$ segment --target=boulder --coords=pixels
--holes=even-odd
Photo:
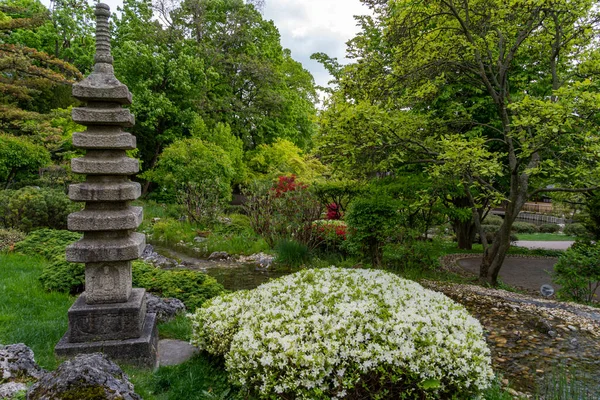
[[[210,254],[210,255],[208,258],[208,260],[225,260],[229,258],[230,257],[228,253],[224,251],[218,251]]]
[[[34,359],[34,354],[32,350],[24,344],[21,343],[4,346],[0,346],[0,379],[4,381],[18,381],[36,380],[42,377],[47,372],[37,365]]]
[[[9,382],[4,384],[0,384],[0,399],[10,399],[14,396],[19,392],[26,391],[28,386],[22,383],[14,382]]]
[[[127,375],[114,363],[101,353],[81,354],[71,360],[66,361],[54,371],[45,375],[28,390],[27,400],[82,399],[90,398],[112,400],[141,400],[140,396],[134,393],[134,387],[129,381]]]
[[[161,298],[150,293],[146,293],[147,307],[147,313],[155,313],[157,316],[159,322],[165,322],[169,321],[175,317],[179,313],[185,312],[185,306],[183,302],[178,299],[172,298]]]

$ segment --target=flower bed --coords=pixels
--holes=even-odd
[[[332,267],[325,269],[306,270],[274,280],[251,291],[237,292],[212,299],[193,315],[194,330],[192,343],[212,354],[224,356],[231,380],[264,398],[336,399],[341,398],[400,398],[436,398],[453,395],[468,398],[488,386],[493,375],[489,355],[479,322],[469,315],[464,308],[442,294],[425,289],[418,284],[379,270],[349,270]]]

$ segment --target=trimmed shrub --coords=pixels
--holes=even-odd
[[[539,227],[539,231],[542,233],[556,233],[560,231],[560,226],[556,224],[548,223],[547,224],[543,224]]]
[[[7,250],[11,250],[16,243],[23,240],[25,238],[25,234],[17,230],[9,229],[0,229],[0,251]]]
[[[213,278],[202,272],[190,270],[163,270],[140,261],[134,261],[132,274],[133,276],[133,286],[138,287],[142,287],[155,294],[162,297],[173,297],[182,301],[188,310],[193,311],[207,300],[225,292],[225,288]]]
[[[511,232],[522,233],[531,234],[539,232],[539,230],[537,226],[531,223],[523,222],[514,222],[511,228]]]
[[[571,223],[573,224],[566,225],[563,231],[566,235],[583,237],[589,234],[586,228],[583,224],[579,223]]]
[[[487,225],[500,226],[502,225],[504,220],[502,217],[492,214],[488,214],[482,222],[482,225]]]
[[[67,217],[70,213],[81,209],[81,205],[71,202],[62,190],[45,188],[27,187],[17,190],[8,190],[0,191],[0,227],[17,229],[25,232],[29,232],[37,228],[42,228],[47,227],[55,229],[66,229],[67,225]]]
[[[331,399],[396,398],[412,399],[471,398],[490,385],[493,375],[489,350],[485,342],[481,325],[465,309],[442,294],[425,289],[416,283],[380,270],[350,270],[331,268],[306,270],[274,280],[250,291],[241,291],[211,299],[193,315],[192,344],[214,355],[224,356],[226,368],[232,381],[263,398]]]

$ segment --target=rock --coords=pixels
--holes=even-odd
[[[553,330],[551,330],[547,332],[547,335],[551,337],[551,338],[555,338],[557,336],[557,332]]]
[[[552,330],[552,325],[547,321],[543,319],[541,319],[537,321],[535,325],[535,329],[539,332],[545,334]]]
[[[161,255],[155,252],[152,245],[147,244],[144,249],[141,256],[140,256],[143,261],[151,264],[158,268],[176,268],[179,264],[177,261]]]
[[[112,400],[141,400],[142,398],[134,392],[134,388],[123,371],[114,363],[101,353],[93,353],[80,355],[63,363],[53,372],[45,375],[28,390],[27,400],[76,399],[84,399],[88,398]]]
[[[161,220],[161,218],[157,217],[153,218],[152,219],[152,223],[155,223]]]
[[[21,344],[16,344],[0,347],[0,379],[9,381],[16,380],[27,380],[31,379],[36,380],[42,377],[47,372],[37,365],[34,359],[34,354],[32,350],[24,344],[20,343]]]
[[[207,240],[205,237],[200,236],[196,236],[193,240],[195,243],[199,243],[203,242]]]
[[[578,329],[578,328],[572,325],[568,325],[567,328],[572,331],[574,332],[579,330]]]
[[[22,383],[12,382],[8,382],[0,385],[0,399],[10,399],[14,396],[19,392],[27,390],[27,385]]]
[[[159,322],[166,322],[171,320],[178,314],[185,311],[185,305],[179,299],[171,298],[161,298],[150,293],[146,293],[147,307],[147,313],[156,313]]]
[[[199,352],[198,348],[194,347],[190,343],[186,341],[167,339],[159,340],[159,365],[162,366],[178,365],[187,361]]]
[[[220,252],[213,252],[208,258],[208,260],[225,260],[229,258],[230,257],[228,253],[223,251],[218,251]]]
[[[255,264],[261,268],[267,269],[271,266],[275,258],[276,257],[260,252],[262,253],[258,253],[245,257],[240,257],[240,262],[251,263]]]

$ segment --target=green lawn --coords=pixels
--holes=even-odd
[[[53,351],[55,345],[67,330],[67,311],[73,302],[75,298],[67,294],[54,292],[46,292],[42,287],[38,279],[46,262],[44,259],[17,254],[0,254],[0,343],[5,344],[23,343],[33,349],[37,361],[42,367],[52,369],[56,367],[57,363]]]
[[[548,233],[539,233],[527,234],[521,233],[516,235],[518,240],[529,241],[574,241],[578,238],[562,234]]]

